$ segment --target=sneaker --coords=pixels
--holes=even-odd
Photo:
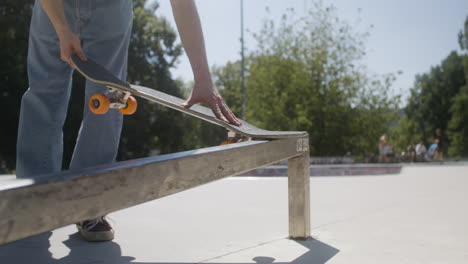
[[[90,242],[108,241],[113,240],[114,236],[114,231],[111,226],[105,218],[106,217],[101,217],[96,219],[88,220],[84,221],[76,224],[76,225],[81,236],[86,240]]]

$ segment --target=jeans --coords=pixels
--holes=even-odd
[[[73,69],[60,59],[60,50],[58,37],[48,17],[38,0],[34,7],[30,30],[27,64],[28,68],[29,88],[22,97],[17,146],[17,163],[16,172],[18,178],[31,178],[60,171],[62,166],[63,146],[63,127],[66,117],[71,91],[71,85]],[[71,30],[81,38],[84,54],[106,68],[121,79],[126,80],[128,49],[132,26],[133,13],[131,0],[63,0],[65,14]],[[111,109],[107,114],[101,115],[92,114],[86,104],[91,96],[96,93],[103,93],[107,90],[105,86],[93,83],[87,80],[85,90],[85,107],[81,126],[70,166],[72,170],[114,162],[117,154],[123,120],[122,114],[116,109]]]

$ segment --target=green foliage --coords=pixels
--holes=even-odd
[[[241,65],[239,61],[235,62],[227,62],[225,66],[219,67],[213,67],[212,72],[213,78],[216,85],[220,91],[226,103],[236,116],[241,116],[242,112],[241,83]]]
[[[407,151],[406,150],[410,143],[414,143],[415,146],[419,141],[421,137],[419,136],[420,134],[418,130],[418,124],[414,120],[410,119],[405,115],[398,121],[398,125],[392,128],[390,131],[391,138],[390,139],[391,145],[399,152]]]
[[[176,33],[165,18],[156,16],[158,3],[145,7],[145,0],[134,1],[134,12],[133,27],[130,42],[128,64],[128,82],[153,88],[180,97],[181,91],[177,83],[171,78],[170,70],[182,52],[180,45],[176,45]],[[157,149],[164,153],[172,151],[177,149],[177,140],[183,133],[182,128],[172,120],[180,118],[178,113],[149,102],[145,100],[138,100],[139,104],[137,112],[133,115],[125,118],[119,153],[119,159],[127,159],[146,156],[150,155],[152,150]]]
[[[4,172],[14,167],[16,156],[16,146],[17,130],[21,97],[26,90],[28,85],[26,67],[27,47],[31,14],[33,5],[32,1],[6,0],[2,0],[0,4],[0,41],[1,45],[0,54],[0,104],[3,110],[0,116],[0,122],[1,126],[0,133],[0,173]]]
[[[368,34],[353,31],[350,25],[338,19],[334,8],[317,3],[307,16],[298,18],[293,9],[288,10],[277,26],[271,19],[266,19],[261,30],[253,35],[259,45],[247,58],[247,120],[263,128],[273,130],[304,130],[310,133],[311,155],[343,155],[349,152],[356,154],[374,153],[379,136],[386,132],[397,108],[398,98],[389,95],[389,89],[394,80],[394,75],[379,77],[369,75],[360,63],[365,53],[364,42]],[[218,87],[236,113],[240,113],[240,73],[239,62],[234,62],[215,69],[214,73]]]
[[[429,72],[416,77],[415,85],[412,89],[407,108],[408,118],[417,124],[418,136],[424,138],[425,142],[430,142],[434,136],[434,132],[438,127],[445,131],[450,128],[450,134],[455,135],[459,125],[456,125],[459,119],[456,115],[463,115],[463,113],[458,113],[462,108],[463,102],[461,101],[464,97],[460,94],[460,88],[466,84],[465,67],[462,60],[466,60],[466,55],[460,55],[453,50],[449,55],[441,64],[434,67]],[[457,155],[457,152],[452,150],[449,155]],[[458,106],[452,105],[457,102]],[[450,121],[453,124],[449,127]],[[443,149],[445,153],[448,149]],[[455,137],[453,135],[450,139]],[[443,147],[446,148],[447,144]]]
[[[426,142],[430,142],[434,136],[434,132],[436,128],[440,128],[448,134],[449,144],[445,144],[443,151],[453,157],[467,156],[468,152],[467,131],[468,96],[467,98],[468,62],[468,56],[466,52],[461,54],[453,50],[441,63],[441,64],[431,68],[429,72],[416,76],[415,84],[411,91],[411,95],[408,102],[407,111],[408,119],[412,122],[417,125],[417,132],[412,131],[425,139]],[[459,44],[462,49],[468,49],[467,41],[468,27],[468,16],[465,21],[464,30],[460,31],[459,36]]]
[[[449,138],[451,142],[448,152],[449,155],[455,157],[464,157],[468,156],[468,85],[465,85],[460,91],[453,99],[453,104],[451,108],[452,118],[449,122],[448,126],[449,130]]]
[[[134,13],[133,26],[129,49],[127,82],[147,86],[180,97],[182,93],[179,84],[171,78],[170,68],[174,66],[177,59],[182,53],[181,47],[175,43],[176,39],[176,32],[164,18],[156,16],[158,6],[157,2],[149,6],[145,5],[145,0],[134,1]],[[119,150],[118,159],[123,160],[151,155],[155,151],[159,153],[175,152],[183,147],[178,140],[185,134],[182,126],[173,120],[182,119],[181,114],[145,100],[138,100],[138,111],[133,115],[125,117]],[[67,168],[73,152],[77,134],[82,117],[84,90],[84,78],[75,72],[73,82],[72,99],[74,103],[70,105],[69,113],[64,128],[64,156],[63,167]]]
[[[457,52],[453,51],[449,55],[441,64],[432,68],[430,72],[417,77],[415,84],[413,95],[416,96],[411,98],[409,106],[411,114],[418,112],[420,120],[416,121],[421,124],[420,129],[426,136],[431,134],[436,128],[440,128],[446,130],[448,122],[451,118],[450,108],[452,103],[452,98],[458,93],[460,89],[465,83],[464,70],[462,57]],[[409,116],[416,119],[416,115]]]
[[[26,68],[27,49],[32,3],[28,1],[7,0],[0,3],[0,23],[2,30],[0,34],[0,43],[2,43],[0,67],[0,103],[5,111],[0,117],[1,128],[0,133],[0,172],[12,171],[15,167],[16,151],[16,138],[21,96],[28,87]],[[123,159],[142,157],[157,153],[166,153],[206,146],[219,143],[225,136],[225,130],[202,122],[193,118],[143,100],[139,100],[139,110],[136,114],[125,118],[118,158]],[[183,97],[182,83],[171,78],[170,69],[175,66],[177,59],[182,53],[182,47],[176,44],[176,33],[165,18],[155,16],[158,6],[157,2],[152,5],[145,5],[146,0],[135,0],[134,5],[134,19],[129,51],[128,66],[128,82],[147,86],[176,96]],[[67,168],[73,152],[76,139],[82,118],[85,81],[76,71],[73,78],[72,98],[64,128],[64,154],[63,167]]]
[[[459,32],[458,36],[460,48],[463,49],[468,50],[468,15],[466,19],[465,18],[464,28]]]
[[[464,25],[464,30],[460,32],[459,37],[460,46],[465,52],[463,57],[463,61],[465,81],[465,85],[461,88],[459,92],[452,100],[453,104],[450,109],[452,117],[448,124],[448,133],[451,144],[448,150],[448,154],[455,157],[468,157],[468,80],[468,54],[467,56],[468,48],[468,15]]]
[[[126,117],[119,152],[119,159],[129,159],[151,155],[153,151],[160,153],[169,153],[217,144],[225,137],[225,130],[219,128],[178,112],[144,100],[139,100],[139,110],[134,115]],[[181,45],[176,45],[177,34],[165,18],[157,16],[158,3],[156,2],[149,6],[145,6],[145,0],[134,1],[134,20],[129,52],[128,82],[145,86],[179,97],[184,97],[183,83],[172,79],[170,69],[175,66],[177,59],[182,53]]]
[[[134,115],[126,117],[119,152],[119,159],[128,159],[146,156],[157,153],[169,153],[219,144],[226,135],[225,129],[209,124],[198,119],[144,100],[139,100],[139,110]],[[145,5],[145,0],[134,1],[134,20],[129,52],[128,82],[145,86],[179,97],[187,97],[186,91],[191,90],[192,87],[184,87],[183,81],[171,79],[170,69],[175,66],[177,59],[182,53],[182,47],[176,44],[177,34],[165,18],[156,16],[159,3],[155,2],[149,6]]]

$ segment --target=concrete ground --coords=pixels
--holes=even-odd
[[[31,263],[82,264],[163,264],[214,263],[246,264],[291,263],[299,264],[332,263],[426,263],[468,263],[468,166],[412,166],[403,168],[400,174],[373,176],[311,177],[311,213],[313,238],[303,241],[294,241],[286,238],[288,234],[287,209],[287,179],[279,177],[273,178],[230,178],[114,213],[110,215],[116,230],[116,237],[113,242],[97,243],[86,243],[78,237],[74,226],[68,226],[43,235],[5,245],[0,247],[0,264]]]

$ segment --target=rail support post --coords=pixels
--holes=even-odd
[[[297,144],[298,151],[303,153],[301,155],[288,159],[288,185],[289,207],[289,237],[293,239],[305,239],[311,236],[310,231],[310,167],[309,169],[310,164],[308,136],[304,138],[299,138]]]

